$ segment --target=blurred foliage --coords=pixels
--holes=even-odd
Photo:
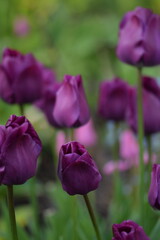
[[[117,43],[118,27],[120,21],[125,12],[133,9],[137,6],[141,6],[151,8],[154,12],[160,13],[160,0],[122,0],[99,0],[101,1],[92,0],[1,0],[0,15],[1,20],[0,39],[0,53],[6,47],[14,48],[25,53],[31,52],[44,64],[54,69],[57,74],[57,78],[60,82],[64,74],[82,74],[90,106],[93,112],[96,112],[99,82],[105,79],[109,79],[114,76],[118,76],[126,80],[131,84],[135,84],[137,77],[136,69],[119,61],[116,56],[115,51]],[[89,218],[82,201],[77,201],[77,213],[73,212],[73,199],[71,199],[61,190],[59,186],[49,186],[46,193],[42,185],[38,185],[38,193],[49,194],[52,203],[56,204],[52,208],[45,211],[45,229],[41,234],[48,240],[60,240],[73,239],[73,219],[68,216],[78,214],[79,218],[77,224],[78,240],[94,239],[94,233]],[[47,141],[53,143],[51,137],[53,133],[44,120],[43,116],[32,108],[27,106],[27,116],[36,127],[45,145]],[[24,231],[23,228],[27,221],[32,228],[31,212],[27,205],[17,208],[17,212],[18,228],[20,239],[28,239],[29,230]],[[0,240],[9,240],[10,238],[7,227],[2,219],[2,212],[8,224],[8,215],[4,198],[5,192],[4,187],[1,187],[0,192],[1,203],[0,236]],[[14,32],[13,27],[14,22],[17,17],[26,17],[30,26],[30,30],[27,36],[21,37],[17,36]],[[1,125],[5,123],[10,114],[19,114],[18,106],[10,105],[0,101],[0,117]],[[123,198],[123,205],[115,221],[120,222],[124,216],[127,217],[132,203],[128,202]],[[24,185],[16,188],[15,196],[20,197],[29,195],[28,182]],[[105,240],[105,235],[111,240],[111,221],[109,224],[102,221],[100,225]],[[145,74],[152,75],[156,77],[160,77],[160,67],[144,69]],[[152,239],[157,240],[160,222],[159,221],[152,231]],[[111,206],[111,214],[116,215],[116,210],[113,202]],[[137,217],[133,208],[131,213],[134,220]],[[128,208],[125,207],[128,203]]]

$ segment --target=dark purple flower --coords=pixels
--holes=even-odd
[[[143,108],[144,131],[145,134],[148,135],[159,132],[160,130],[160,110],[159,112],[160,106],[160,89],[154,78],[147,77],[143,77],[143,90],[142,94]],[[127,110],[126,119],[130,127],[136,132],[138,127],[137,124],[137,93],[136,88],[132,88],[131,90],[130,88],[129,102]]]
[[[0,184],[10,185],[19,184],[23,184],[27,180],[35,175],[36,168],[37,164],[37,159],[42,149],[41,142],[37,134],[32,126],[28,120],[23,116],[18,117],[14,115],[11,115],[8,121],[5,126],[0,125]]]
[[[64,80],[61,86],[56,93],[55,105],[54,106],[53,113],[53,117],[59,127],[78,127],[83,125],[88,122],[90,117],[89,110],[84,91],[82,83],[82,79],[80,75],[75,76],[65,75]]]
[[[56,79],[55,73],[50,69],[43,67],[43,80],[42,89],[43,91],[40,100],[36,101],[35,105],[42,110],[46,117],[49,123],[54,126],[57,127],[59,126],[56,122],[53,116],[53,109],[55,104],[56,94],[57,91],[61,85],[61,83],[57,82]]]
[[[99,100],[98,111],[99,113],[104,119],[109,120],[120,121],[124,121],[125,119],[126,110],[127,106],[128,98],[128,91],[129,87],[127,83],[122,80],[118,78],[115,78],[111,81],[105,81],[101,83],[100,87]]]
[[[69,194],[72,195],[79,194],[84,195],[91,191],[96,190],[101,179],[101,176],[92,158],[84,147],[84,146],[77,142],[70,142],[61,146],[59,157],[58,171],[58,175],[61,181],[63,189]]]
[[[114,238],[113,236],[112,240],[150,240],[149,238],[145,233],[142,227],[140,226],[136,223],[130,220],[126,220],[128,221],[123,221],[122,223],[118,224],[113,224],[112,229]]]
[[[148,199],[151,206],[156,209],[160,210],[160,186],[159,188],[160,184],[160,164],[154,164],[152,169],[151,178],[151,182],[149,191],[148,195]]]
[[[151,10],[140,7],[137,7],[134,11],[128,12],[123,18],[120,24],[119,36],[119,40],[117,48],[117,54],[121,61],[132,65],[141,66],[154,66],[160,64],[160,47],[159,43],[160,39],[160,16],[156,14],[153,14]]]
[[[41,66],[36,60],[33,56],[32,54],[23,55],[19,52],[15,50],[7,49],[5,49],[3,53],[3,57],[2,62],[0,65],[0,97],[5,101],[12,104],[14,103],[21,104],[27,103],[31,103],[40,98],[42,94],[42,71]]]

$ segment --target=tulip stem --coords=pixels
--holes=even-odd
[[[101,240],[101,238],[100,234],[96,220],[92,207],[89,199],[87,195],[88,194],[84,195],[83,195],[87,208],[92,222],[97,238],[97,240]]]
[[[147,135],[149,136],[146,136],[147,145],[148,153],[148,168],[150,174],[152,163],[152,146],[151,135]]]
[[[24,116],[24,106],[25,105],[21,104],[19,105],[19,109],[21,116]]]
[[[17,230],[16,223],[15,212],[14,208],[13,195],[13,187],[14,186],[11,185],[7,186],[7,196],[8,206],[9,212],[10,224],[12,236],[12,240],[18,240]]]
[[[138,134],[139,152],[139,159],[140,163],[139,167],[140,175],[139,195],[140,199],[139,198],[140,204],[139,203],[140,210],[140,218],[141,224],[143,224],[144,218],[144,198],[145,194],[144,181],[144,171],[143,150],[144,152],[143,145],[144,134],[143,117],[143,110],[142,93],[142,69],[140,66],[138,69],[138,73],[137,90],[137,109],[138,115],[137,113],[138,119]]]

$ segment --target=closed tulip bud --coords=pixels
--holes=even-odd
[[[143,77],[143,87],[142,98],[144,127],[144,131],[145,135],[149,135],[160,131],[160,110],[159,112],[160,106],[160,89],[154,78]],[[130,93],[129,102],[127,110],[126,119],[130,127],[136,132],[138,127],[137,124],[137,93],[136,88],[132,88],[131,90],[130,88]],[[146,81],[149,80],[148,82]]]
[[[58,175],[61,181],[63,189],[69,194],[72,195],[79,194],[84,195],[91,191],[92,191],[98,188],[98,185],[101,179],[101,176],[92,158],[84,147],[84,146],[77,142],[69,142],[61,147],[59,158],[58,171]]]
[[[145,233],[142,227],[140,226],[136,223],[130,220],[126,220],[128,221],[123,221],[122,223],[118,224],[113,224],[112,229],[113,233],[113,237],[112,240],[135,240],[133,239],[140,240],[150,240],[148,236]]]
[[[119,40],[117,48],[117,55],[121,61],[132,65],[139,66],[154,66],[160,64],[160,47],[159,43],[160,39],[160,16],[156,14],[153,14],[151,10],[140,7],[137,7],[134,11],[128,12],[123,18],[120,24],[119,36]]]
[[[149,191],[148,195],[148,199],[151,206],[156,209],[160,210],[160,187],[159,189],[160,183],[160,164],[154,164],[152,169],[151,178],[151,182]]]
[[[18,117],[12,114],[9,119],[5,126],[0,125],[0,184],[10,185],[23,184],[27,180],[35,175],[37,163],[37,159],[42,149],[41,142],[37,134],[32,126],[28,120],[23,116]]]
[[[41,66],[36,60],[33,56],[32,54],[23,55],[19,52],[15,50],[7,49],[5,49],[3,53],[3,57],[2,62],[0,65],[0,97],[6,102],[11,104],[15,103],[20,104],[31,103],[35,101],[41,97],[42,91],[42,73]]]
[[[127,106],[128,98],[128,91],[129,87],[127,83],[122,80],[118,78],[116,78],[111,81],[105,81],[101,83],[100,88],[99,98],[98,111],[101,116],[106,120],[120,121],[124,121],[125,119],[126,110]]]
[[[82,79],[80,75],[75,76],[65,75],[64,80],[61,86],[56,93],[55,99],[55,103],[53,111],[53,117],[59,127],[79,127],[83,125],[88,122],[90,117],[89,108],[86,100],[85,93],[83,88]]]

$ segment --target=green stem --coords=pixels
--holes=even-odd
[[[140,218],[141,224],[143,224],[144,218],[144,198],[145,194],[144,181],[144,171],[143,150],[144,152],[143,145],[144,134],[143,119],[143,114],[142,89],[142,69],[140,66],[138,69],[138,73],[137,90],[137,109],[138,115],[137,113],[138,119],[138,134],[139,152],[139,159],[140,163],[139,167],[140,173],[140,180],[139,189],[140,203],[139,207],[141,208],[139,210],[140,214]]]
[[[25,105],[21,104],[20,103],[19,108],[21,116],[24,116],[24,106]]]
[[[13,186],[11,185],[9,186],[7,186],[7,193],[8,207],[9,211],[10,223],[12,235],[12,240],[18,240],[17,230],[16,223],[15,212],[14,208],[13,195]]]
[[[148,153],[148,169],[149,170],[146,172],[150,174],[152,166],[152,146],[151,135],[147,135],[149,136],[146,136],[147,145]]]
[[[39,232],[40,234],[39,219],[39,206],[37,198],[36,182],[36,178],[34,176],[30,181],[30,199],[33,212],[33,216],[34,220],[33,229],[34,238],[36,239],[40,239],[40,235]]]
[[[94,217],[94,213],[92,207],[90,203],[90,201],[87,195],[88,194],[84,195],[83,195],[87,208],[92,222],[97,238],[97,240],[101,240],[100,232],[99,231],[95,216]]]

